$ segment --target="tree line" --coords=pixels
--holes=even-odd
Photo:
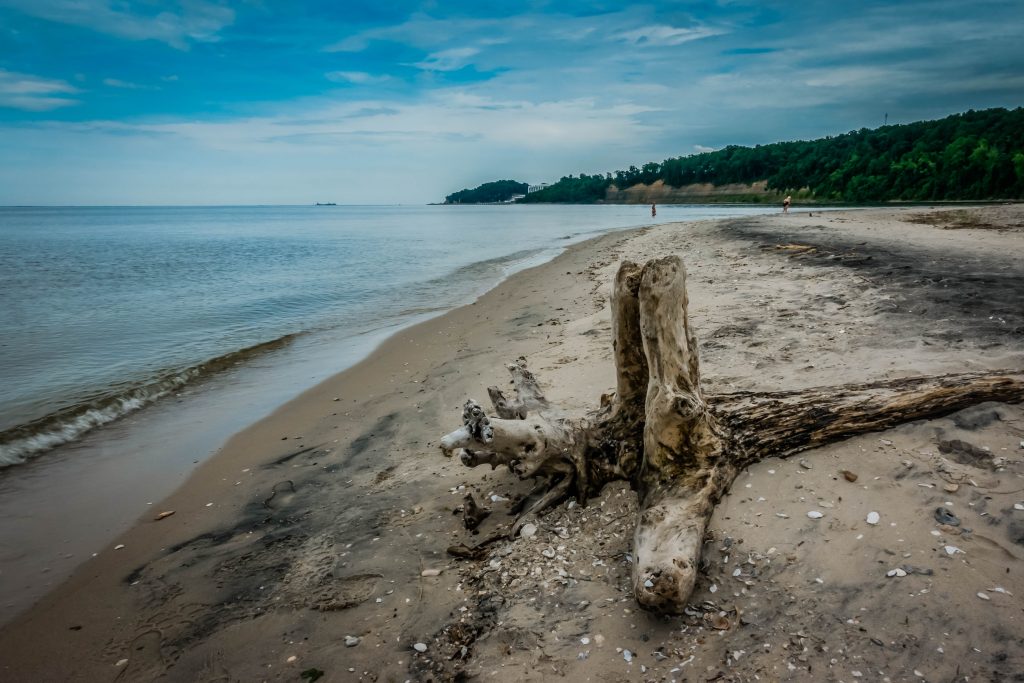
[[[446,196],[445,204],[495,203],[508,201],[515,195],[527,194],[528,184],[512,180],[500,180],[483,184],[473,189],[464,189]]]
[[[717,185],[766,181],[768,189],[782,193],[800,192],[819,201],[860,202],[1008,199],[1024,197],[1024,108],[996,108],[957,114],[938,120],[859,130],[819,140],[782,142],[752,147],[732,145],[716,151],[672,158],[602,175],[568,175],[544,189],[531,193],[521,202],[587,203],[602,200],[611,184],[622,190],[638,184],[650,184],[659,180],[675,188],[702,182]]]

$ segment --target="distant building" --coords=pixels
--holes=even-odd
[[[528,189],[528,193],[531,193],[542,190],[550,186],[547,182],[534,185],[529,185]]]
[[[513,203],[520,199],[522,199],[527,195],[521,194],[513,194],[507,201],[507,203]]]

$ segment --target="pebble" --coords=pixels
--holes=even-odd
[[[1024,503],[1015,503],[1014,506],[1013,506],[1015,510],[1024,511]]]
[[[345,636],[344,642],[346,647],[355,647],[361,642],[361,638],[353,636]],[[426,649],[424,644],[424,650]]]
[[[159,521],[175,514],[175,510],[164,511],[159,513],[154,519],[155,521]]]
[[[126,658],[118,660],[115,664],[115,667],[121,667],[125,666],[128,662],[129,660]]]
[[[907,576],[907,572],[900,568],[896,568],[889,570],[886,574],[887,577],[903,577]]]
[[[589,637],[583,637],[579,640],[583,645],[587,645],[591,642]]]
[[[977,595],[980,599],[987,600],[985,601],[992,599],[986,593],[982,592],[978,592]]]
[[[523,525],[520,531],[520,536],[527,539],[532,538],[537,534],[538,527],[534,524],[528,523]]]
[[[293,655],[287,658],[286,663],[292,663],[296,661],[297,660],[297,656]]]
[[[939,506],[934,513],[934,518],[938,523],[953,526],[960,526],[960,519],[948,509],[945,507]]]
[[[945,545],[944,549],[947,555],[954,555],[958,553],[964,553],[965,551],[955,546],[949,545]]]
[[[811,464],[805,459],[801,459],[799,462],[800,467],[809,470],[813,469]]]
[[[125,548],[125,545],[123,544],[119,544],[114,547],[114,550],[117,550]]]
[[[866,519],[866,523],[873,525],[877,525],[880,520],[880,516],[878,512],[872,511],[868,513]]]
[[[425,652],[427,649],[427,644],[420,642],[413,644],[413,649],[421,653]]]
[[[847,481],[852,483],[857,481],[858,475],[848,470],[841,470],[840,472]]]
[[[815,519],[819,519],[824,516],[822,512],[815,510],[813,510],[806,513],[808,518]]]
[[[631,662],[633,658],[633,654],[630,650],[626,649],[627,650],[623,650],[623,657],[626,662]]]
[[[438,576],[442,573],[442,569],[436,569],[432,568],[430,569],[426,569],[421,572],[421,576],[426,577],[434,577]]]
[[[951,483],[946,483],[943,487],[944,491],[951,493],[957,492],[959,488],[959,484]]]
[[[541,554],[545,557],[551,559],[555,557],[556,553],[554,549],[550,548],[545,548],[547,549],[542,550]]]

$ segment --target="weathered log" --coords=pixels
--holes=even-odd
[[[729,427],[733,439],[745,452],[750,462],[773,456],[784,457],[858,434],[887,429],[907,422],[938,417],[987,401],[1014,403],[1024,400],[1024,372],[1009,370],[950,374],[940,376],[903,378],[784,392],[746,392],[714,396],[712,407],[716,415]]]
[[[656,610],[685,605],[695,583],[705,528],[716,501],[738,472],[727,457],[728,439],[710,412],[701,394],[697,340],[689,327],[685,273],[681,259],[671,257],[650,262],[644,267],[638,295],[641,337],[649,371],[645,405],[646,421],[643,434],[643,460],[637,480],[640,499],[639,518],[634,538],[633,588],[640,605]]]
[[[765,457],[784,457],[860,433],[885,429],[908,421],[941,416],[983,401],[1021,402],[1024,398],[1024,373],[1016,371],[902,379],[787,392],[746,392],[705,397],[701,391],[697,342],[688,320],[685,270],[680,259],[672,257],[647,262],[642,268],[625,261],[616,275],[612,304],[612,329],[617,378],[616,395],[602,398],[601,407],[581,418],[570,418],[551,408],[523,358],[509,366],[517,398],[509,400],[496,387],[489,390],[498,418],[489,418],[472,399],[464,407],[463,426],[443,438],[440,445],[448,456],[458,447],[467,466],[506,464],[521,476],[540,479],[533,495],[522,501],[522,513],[511,531],[514,537],[524,521],[573,493],[583,503],[610,481],[626,478],[638,492],[641,507],[634,537],[633,591],[639,603],[647,609],[675,614],[683,610],[695,584],[705,530],[715,504],[743,468]]]

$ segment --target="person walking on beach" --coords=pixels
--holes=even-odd
[[[788,214],[788,210],[791,204],[791,196],[787,195],[783,201],[783,212]]]
[[[652,218],[657,216],[656,215],[656,204],[652,202],[651,209],[651,214]]]

